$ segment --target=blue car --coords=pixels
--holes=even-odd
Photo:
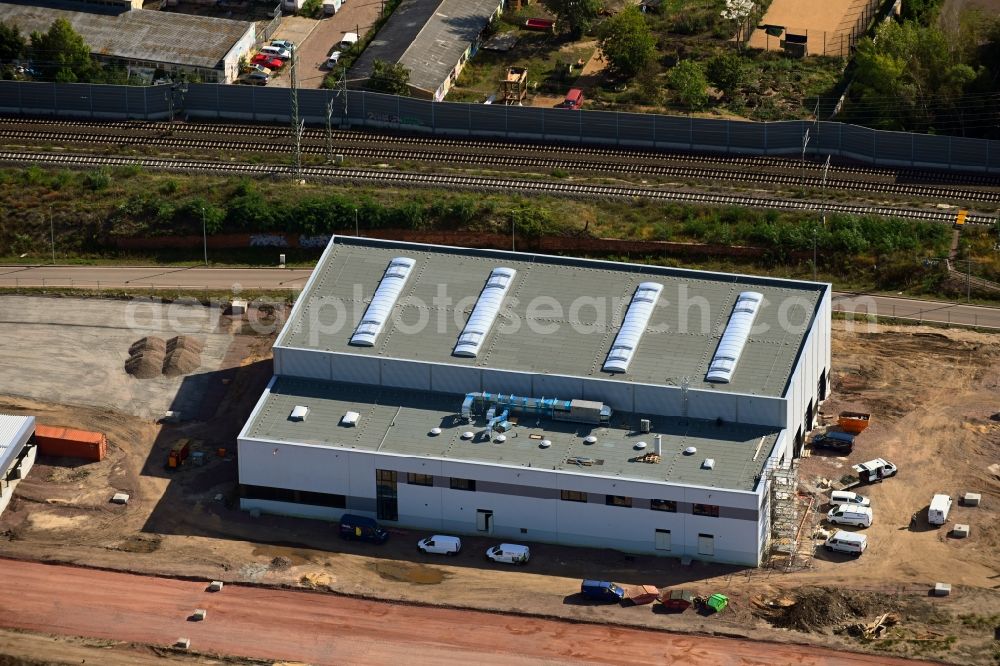
[[[589,599],[609,603],[613,603],[621,602],[625,593],[624,589],[612,582],[592,580],[584,580],[581,585],[581,592],[583,596]]]

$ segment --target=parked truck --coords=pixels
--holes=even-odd
[[[339,11],[342,5],[342,0],[323,0],[322,5],[324,14],[327,16],[331,16],[335,14]]]

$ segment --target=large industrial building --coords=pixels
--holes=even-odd
[[[771,540],[774,492],[796,456],[827,391],[830,365],[830,285],[591,260],[333,237],[274,345],[274,376],[238,438],[242,509],[334,520],[346,512],[368,515],[390,525],[506,539],[612,548],[623,551],[753,565],[762,563]]]
[[[38,449],[32,442],[35,429],[35,418],[31,416],[17,416],[0,414],[0,514],[4,511],[10,502],[17,484],[28,474],[34,463]]]

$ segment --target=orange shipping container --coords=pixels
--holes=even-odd
[[[107,451],[107,436],[101,433],[35,424],[35,440],[39,453],[46,455],[81,458],[100,462],[105,456]]]

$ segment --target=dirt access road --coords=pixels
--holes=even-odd
[[[229,586],[219,593],[208,593],[204,583],[157,578],[11,560],[0,560],[0,573],[5,579],[18,581],[18,593],[0,596],[0,622],[11,628],[76,636],[80,635],[166,646],[182,636],[190,638],[192,650],[321,664],[397,663],[402,659],[411,664],[478,663],[482,664],[579,663],[656,664],[681,662],[691,666],[737,664],[911,664],[915,662],[876,656],[844,653],[809,647],[769,644],[720,638],[671,635],[618,627],[580,624],[469,611],[407,606],[295,591]],[[186,619],[197,608],[207,609],[207,619],[199,623]]]

